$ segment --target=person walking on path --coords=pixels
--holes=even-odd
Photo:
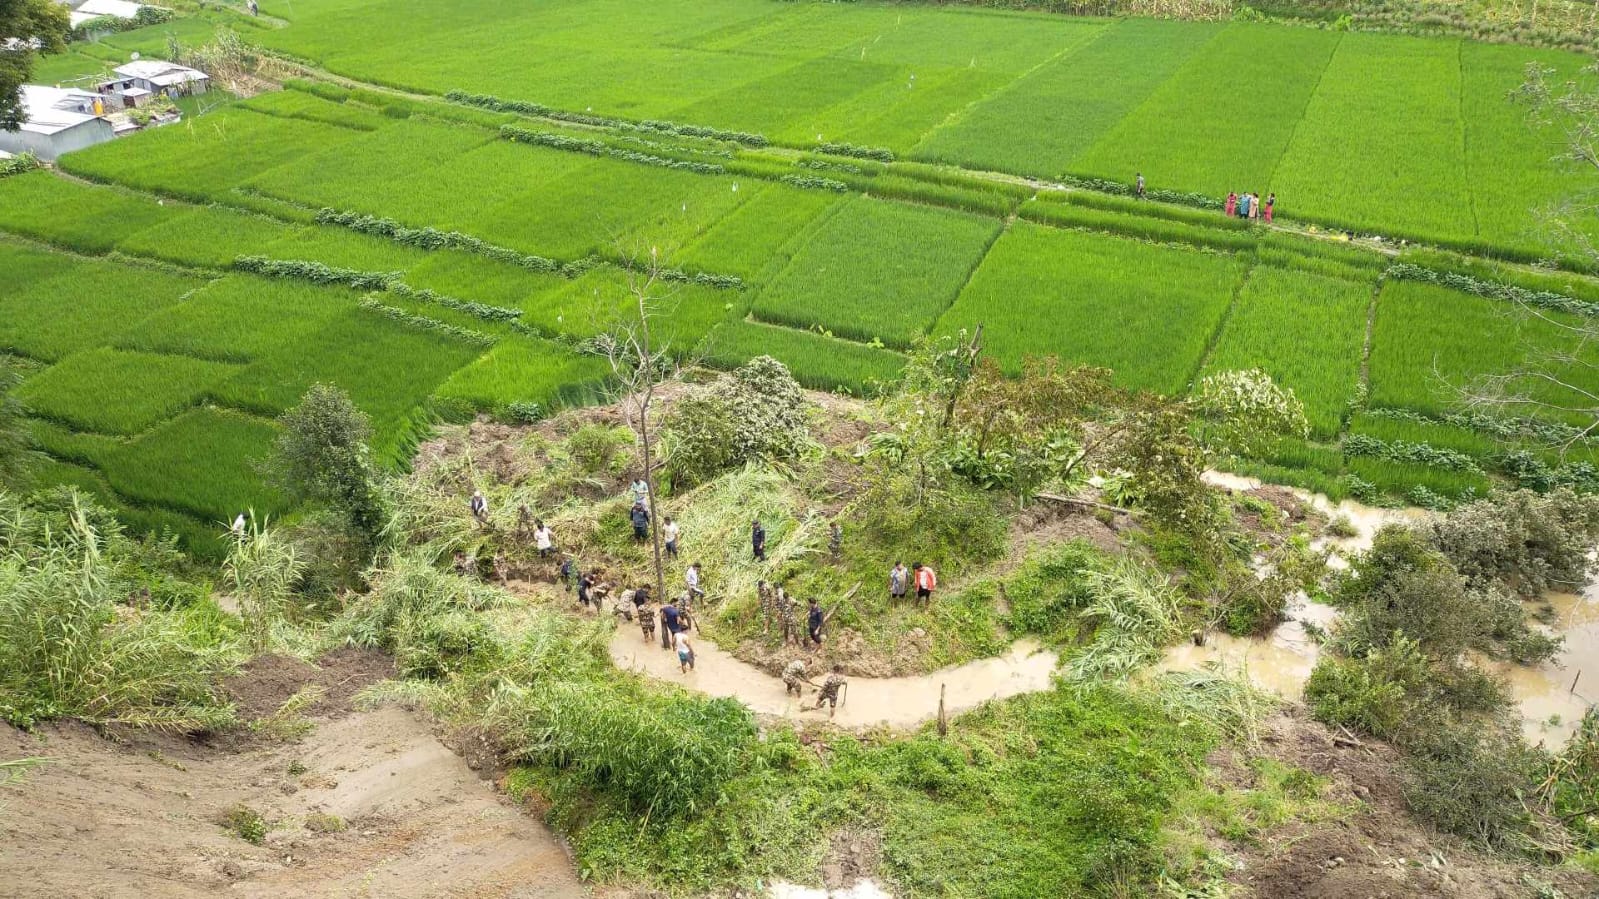
[[[1144,176],[1140,172],[1136,174],[1135,185],[1135,198],[1141,200],[1146,199],[1146,184]]]
[[[809,602],[808,621],[808,633],[812,650],[821,646],[823,641],[822,630],[825,623],[825,617],[817,599],[813,598]]]
[[[630,485],[630,489],[636,504],[643,504],[647,505],[650,495],[649,486],[646,480],[641,476],[634,479]]]
[[[841,690],[847,688],[847,680],[843,677],[840,665],[835,664],[819,690],[815,710],[819,710],[825,702],[830,705],[830,718],[836,714],[836,710],[839,700],[839,694]]]
[[[469,502],[469,509],[474,518],[484,525],[488,524],[489,510],[487,500],[480,491],[475,490]]]
[[[664,520],[663,530],[664,548],[669,558],[676,559],[679,553],[678,544],[681,529],[671,516],[667,516]]]
[[[914,579],[917,599],[922,605],[926,606],[930,604],[933,592],[936,588],[937,584],[936,574],[930,566],[918,562],[913,564]]]
[[[663,628],[662,639],[662,648],[671,648],[671,638],[680,630],[680,612],[669,599],[661,608],[660,615]]]
[[[651,601],[650,591],[648,586],[641,586],[633,592],[632,602],[635,608],[641,614]]]
[[[648,539],[649,529],[650,513],[642,502],[635,502],[630,511],[629,515],[633,528],[635,542],[642,543]]]
[[[909,587],[910,571],[904,566],[902,561],[896,561],[895,565],[890,571],[888,581],[891,600],[896,601],[902,601],[906,596]]]
[[[1275,201],[1275,193],[1269,193],[1263,208],[1263,216],[1265,221],[1269,224],[1273,221],[1273,217]]]
[[[1224,211],[1225,216],[1230,217],[1234,216],[1236,211],[1239,199],[1236,192],[1230,192],[1225,200]]]
[[[558,576],[567,592],[571,592],[575,586],[577,571],[577,567],[574,557],[564,554],[558,572]]]
[[[685,573],[685,584],[687,588],[688,595],[691,600],[704,597],[705,593],[701,586],[701,566],[699,562],[693,562]]]
[[[533,535],[535,544],[538,554],[541,558],[548,558],[553,551],[553,534],[550,528],[541,520],[536,520]]]
[[[695,657],[693,649],[685,631],[679,631],[673,635],[673,642],[679,660],[681,673],[686,674],[695,667]]]
[[[806,678],[806,662],[800,658],[787,663],[781,675],[785,685],[785,695],[792,694],[798,697],[803,697],[803,685],[818,686]]]
[[[751,537],[753,556],[756,561],[766,561],[765,549],[766,541],[766,534],[764,528],[759,519],[752,520]]]
[[[586,609],[590,605],[591,599],[591,592],[595,583],[592,573],[585,573],[580,575],[576,592],[577,600],[582,607]]]
[[[647,595],[645,603],[637,607],[638,620],[641,630],[644,643],[647,645],[653,642],[656,632],[656,614],[654,609],[648,604]]]
[[[1237,208],[1237,216],[1248,219],[1250,210],[1250,195],[1246,193],[1239,197]]]

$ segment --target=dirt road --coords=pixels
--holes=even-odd
[[[941,687],[945,688],[946,711],[952,715],[990,700],[1049,689],[1058,658],[1053,652],[1041,651],[1035,641],[1017,641],[1005,655],[913,677],[879,678],[852,678],[832,723],[845,727],[860,728],[882,725],[908,729],[936,718]],[[736,698],[757,713],[824,721],[828,712],[802,710],[801,701],[786,693],[782,680],[732,656],[704,637],[695,637],[696,669],[686,674],[680,673],[676,653],[645,643],[636,627],[623,626],[612,637],[609,656],[620,669],[637,671],[714,696]],[[803,704],[815,704],[814,689],[807,687]],[[813,669],[809,677],[820,684],[826,672]]]
[[[0,790],[0,896],[42,899],[93,897],[317,897],[440,897],[576,899],[587,894],[561,844],[544,825],[508,803],[437,739],[425,722],[403,710],[386,709],[319,721],[302,742],[233,752],[171,742],[142,747],[118,746],[83,726],[70,725],[30,735],[0,724],[0,758],[47,757],[20,783]],[[262,845],[252,845],[218,824],[239,803],[260,811],[271,826]]]

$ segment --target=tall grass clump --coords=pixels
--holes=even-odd
[[[401,553],[390,555],[367,576],[373,588],[353,603],[329,631],[330,639],[352,645],[384,649],[394,654],[399,670],[408,677],[440,677],[458,670],[475,656],[484,661],[497,658],[497,645],[486,620],[474,613],[502,605],[505,595],[485,584],[444,573],[418,554]]]
[[[217,695],[214,682],[231,661],[230,647],[188,614],[151,609],[135,610],[119,605],[130,587],[120,554],[131,551],[114,520],[74,493],[63,512],[51,514],[31,507],[10,494],[0,493],[0,717],[20,727],[58,717],[185,731],[216,729],[232,721],[232,710]]]
[[[1087,587],[1094,598],[1080,611],[1080,617],[1095,627],[1093,638],[1084,649],[1066,664],[1069,679],[1082,684],[1123,676],[1158,657],[1168,643],[1179,634],[1183,599],[1181,593],[1167,582],[1158,570],[1124,557],[1107,568],[1086,573]]]

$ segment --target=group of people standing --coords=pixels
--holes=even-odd
[[[1275,202],[1275,193],[1269,193],[1264,201],[1260,201],[1259,194],[1230,192],[1225,202],[1224,209],[1226,216],[1235,216],[1246,219],[1262,219],[1268,224],[1272,222]]]

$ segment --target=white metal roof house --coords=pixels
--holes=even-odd
[[[205,93],[209,88],[210,77],[201,71],[166,61],[140,59],[118,66],[113,70],[122,84],[122,89],[139,88],[155,93],[165,93],[171,96]]]
[[[107,17],[125,19],[135,19],[143,5],[126,0],[84,0],[84,2],[75,4],[70,15],[70,26],[76,28],[93,19]]]
[[[115,136],[112,124],[106,118],[95,114],[95,104],[102,101],[97,95],[86,91],[23,84],[21,91],[24,119],[20,130],[15,132],[0,130],[0,150],[13,153],[32,152],[42,160],[53,161],[65,153],[110,140]]]

